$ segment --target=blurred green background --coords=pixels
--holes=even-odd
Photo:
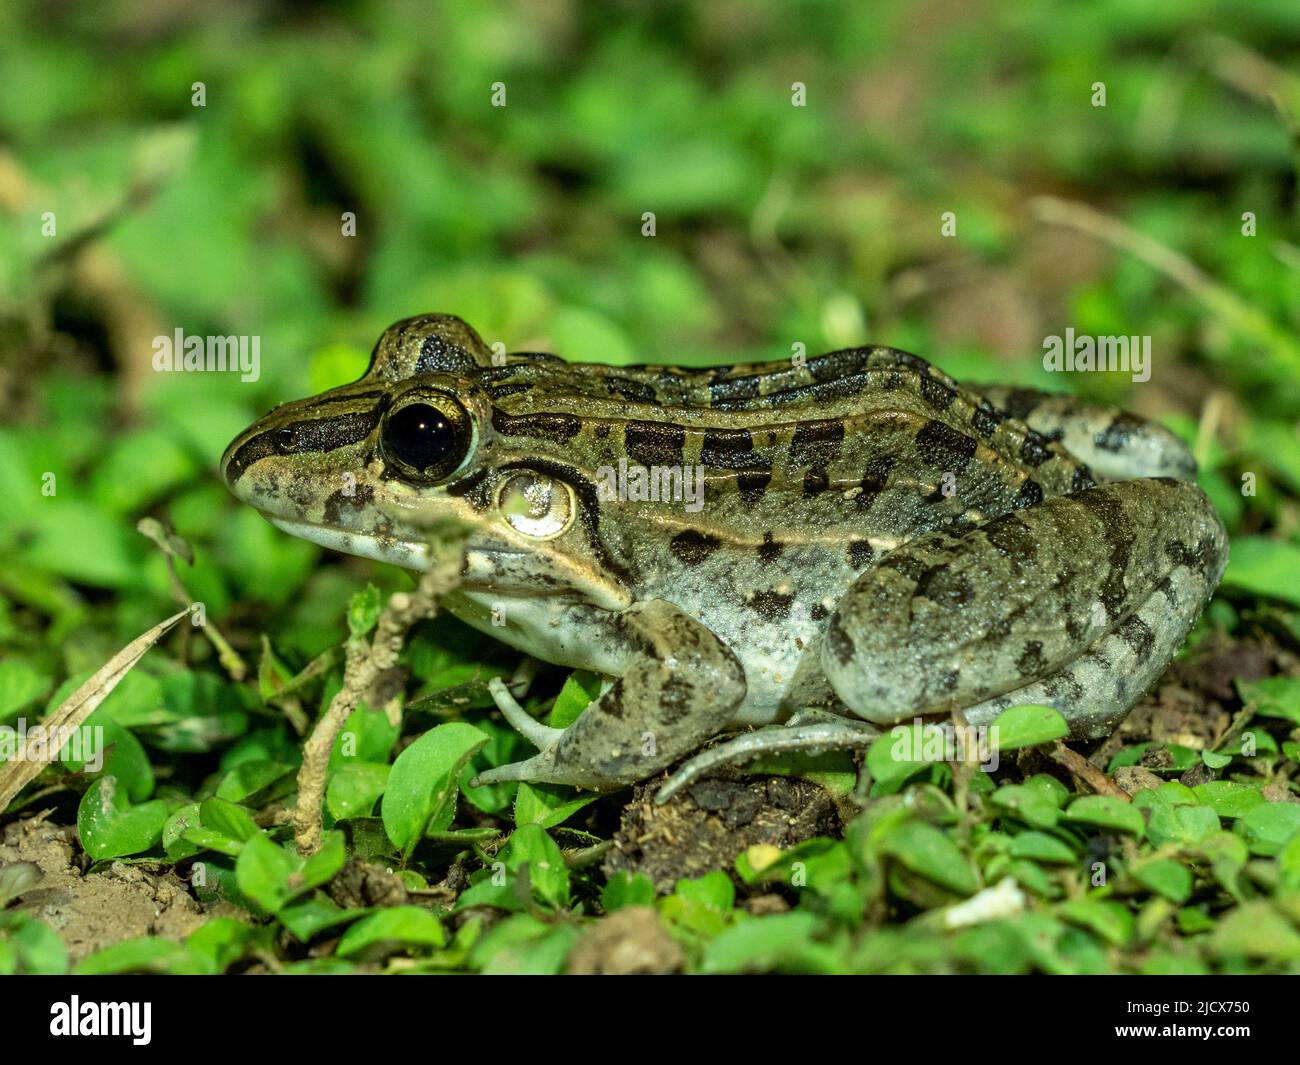
[[[488,341],[591,361],[695,363],[780,358],[872,341],[916,351],[958,377],[1072,390],[1165,420],[1195,444],[1205,486],[1233,532],[1233,563],[1211,619],[1232,632],[1247,618],[1300,639],[1300,342],[1300,215],[1296,179],[1300,102],[1300,6],[1292,0],[1130,0],[627,3],[162,3],[116,0],[90,5],[46,1],[0,6],[0,723],[46,703],[174,607],[165,559],[134,525],[154,515],[195,546],[195,564],[179,564],[185,588],[254,663],[266,631],[291,671],[342,638],[346,600],[371,581],[390,589],[410,580],[392,568],[333,556],[281,534],[229,498],[215,473],[225,443],[266,408],[357,377],[381,329],[404,315],[440,310],[466,317]],[[293,763],[295,740],[247,687],[224,680],[206,641],[186,638],[179,659],[152,661],[115,695],[116,720],[158,751]],[[1152,336],[1152,380],[1135,385],[1127,374],[1051,375],[1042,370],[1043,338],[1065,331]],[[152,339],[176,331],[261,337],[261,377],[154,373]],[[465,676],[481,659],[430,642],[416,657],[418,678],[431,688]]]

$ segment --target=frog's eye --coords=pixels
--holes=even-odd
[[[463,407],[448,396],[421,394],[394,405],[385,415],[381,431],[381,445],[385,459],[406,479],[428,484],[445,479],[461,466],[469,450],[473,434],[472,420]]]

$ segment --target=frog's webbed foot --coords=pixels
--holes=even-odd
[[[819,753],[830,750],[856,749],[868,746],[880,735],[879,730],[865,722],[831,715],[810,714],[793,716],[789,723],[747,733],[719,744],[695,756],[682,765],[656,793],[655,804],[664,804],[675,794],[718,766],[738,764],[763,756],[790,752]]]
[[[610,636],[622,642],[628,659],[624,673],[594,700],[567,729],[553,729],[527,715],[501,683],[490,685],[495,702],[509,723],[540,750],[533,758],[488,770],[475,777],[474,785],[514,780],[565,784],[596,790],[611,790],[654,775],[717,733],[728,721],[745,696],[746,684],[742,667],[729,648],[709,630],[673,605],[658,600],[638,604],[617,615]]]

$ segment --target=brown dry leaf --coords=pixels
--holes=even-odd
[[[189,614],[188,608],[164,620],[134,639],[89,678],[40,724],[45,735],[78,728],[103,701],[146,652],[183,618]],[[15,797],[59,752],[54,744],[44,742],[39,735],[30,735],[23,752],[0,768],[0,815],[4,812]],[[28,757],[38,747],[43,750],[44,758]]]

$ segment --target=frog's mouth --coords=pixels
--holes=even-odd
[[[377,536],[358,533],[323,524],[281,517],[262,511],[262,516],[275,527],[293,536],[339,552],[393,564],[407,569],[422,570],[429,568],[430,552],[428,543],[392,536]],[[524,551],[495,544],[471,543],[467,547],[469,553],[484,563],[499,562],[525,557]],[[468,583],[475,584],[470,573]]]
[[[390,536],[381,537],[352,532],[327,525],[284,518],[262,512],[267,521],[284,532],[299,538],[342,553],[373,559],[413,570],[427,569],[430,561],[428,545],[420,541],[407,540]]]

